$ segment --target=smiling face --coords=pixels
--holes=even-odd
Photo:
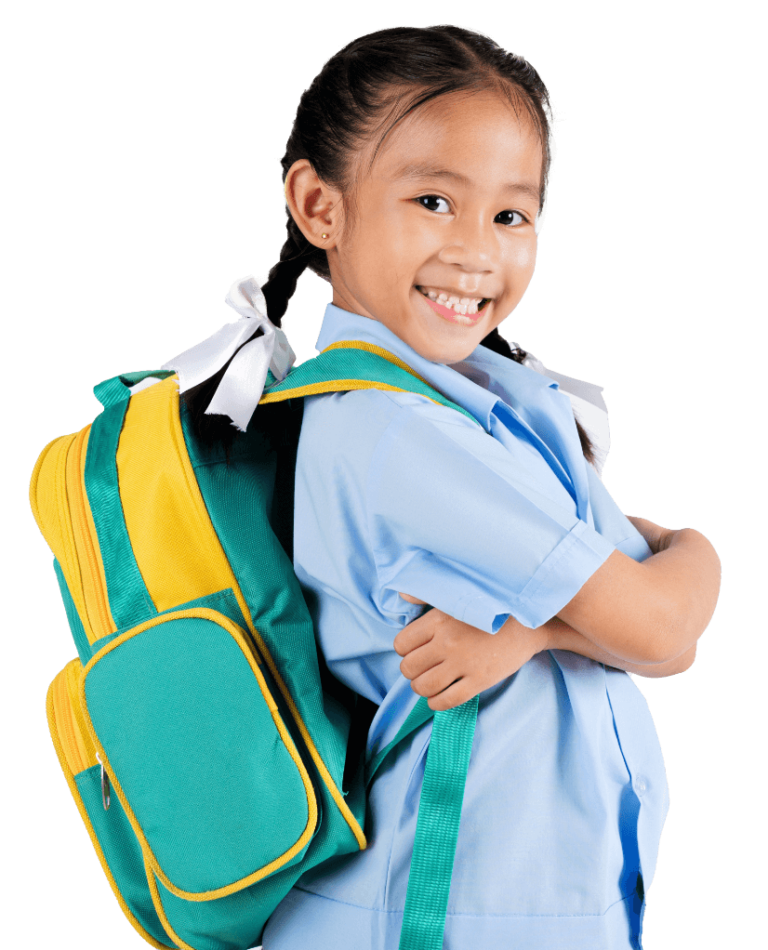
[[[492,92],[445,95],[423,106],[394,126],[368,172],[373,144],[359,154],[351,171],[357,180],[351,202],[355,218],[347,219],[328,257],[335,306],[380,321],[426,359],[447,364],[463,360],[517,306],[533,274],[537,243],[534,225],[539,208],[543,155],[538,135],[522,110],[519,120],[506,98]]]

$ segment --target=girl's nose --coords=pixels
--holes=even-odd
[[[491,272],[494,268],[499,247],[493,228],[482,222],[471,222],[467,221],[452,228],[448,239],[438,255],[442,263],[457,265],[465,270],[475,272]]]

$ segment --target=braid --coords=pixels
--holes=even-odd
[[[261,288],[266,300],[269,319],[276,326],[280,327],[290,299],[296,291],[298,279],[310,263],[312,252],[321,250],[311,245],[289,214],[287,225],[288,236],[281,250],[279,262],[269,271],[267,282]],[[326,252],[320,251],[324,258]]]

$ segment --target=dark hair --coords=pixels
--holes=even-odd
[[[306,158],[322,181],[346,195],[353,189],[350,158],[373,133],[379,136],[374,156],[388,134],[403,118],[427,102],[449,93],[494,89],[506,97],[517,113],[524,112],[539,136],[542,148],[541,208],[544,202],[550,160],[549,100],[547,90],[535,69],[524,58],[507,52],[485,35],[454,26],[446,25],[427,28],[400,27],[383,30],[357,38],[328,60],[301,98],[282,161],[283,181],[294,162]],[[331,280],[326,252],[308,241],[286,207],[288,236],[263,288],[270,320],[279,327],[300,276],[307,267],[326,280]],[[527,355],[520,349],[513,350],[495,328],[481,344],[520,363]],[[227,437],[225,417],[208,417],[208,437]],[[580,425],[576,423],[586,459],[593,461],[591,444]],[[192,394],[188,404],[201,401],[202,393]],[[195,414],[203,419],[202,409]]]

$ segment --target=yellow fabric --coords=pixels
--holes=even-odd
[[[78,435],[68,454],[67,463],[67,488],[77,560],[79,564],[88,623],[93,639],[88,639],[91,643],[116,631],[116,626],[108,606],[104,570],[97,537],[85,488],[85,461],[90,427],[85,427]]]
[[[54,680],[50,688],[51,698],[60,743],[68,765],[72,773],[76,774],[92,766],[97,764],[94,747],[89,735],[82,727],[76,704],[79,705],[78,694],[79,677],[83,669],[78,658],[68,664]]]
[[[178,422],[178,392],[176,379],[171,377],[134,395],[129,402],[117,452],[118,485],[127,528],[139,569],[152,601],[159,612],[232,586],[233,575],[211,523],[188,459],[180,426],[174,425],[173,416]]]
[[[37,524],[59,563],[89,643],[115,632],[116,628],[107,603],[103,564],[84,486],[84,464],[90,425],[77,433],[54,440],[42,452],[35,466],[30,485],[30,502]]]

